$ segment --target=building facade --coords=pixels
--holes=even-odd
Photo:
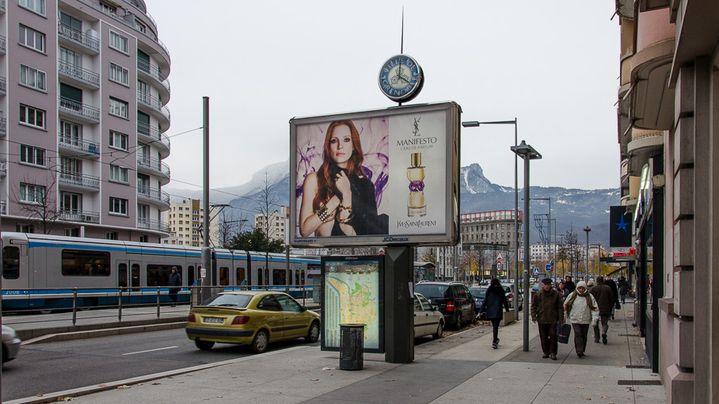
[[[164,221],[168,226],[170,233],[170,237],[162,238],[162,243],[169,244],[199,247],[203,246],[204,240],[202,229],[204,222],[204,210],[200,199],[184,199],[179,202],[173,202],[168,210],[163,213]],[[222,245],[218,242],[219,234],[218,216],[216,214],[214,217],[210,216],[210,245],[218,247]]]
[[[514,237],[515,235],[514,210],[499,210],[493,211],[466,213],[460,215],[460,233],[461,247],[458,251],[462,258],[459,263],[453,266],[461,270],[460,278],[465,279],[465,273],[469,276],[479,276],[483,278],[490,275],[496,271],[499,276],[506,277],[510,274],[505,270],[514,268],[515,251],[522,246],[523,234],[522,222],[523,212],[519,211],[518,230],[519,248]],[[441,262],[437,269],[442,269]],[[520,253],[520,262],[523,255]]]
[[[254,223],[254,228],[263,230],[270,239],[281,241],[286,244],[288,243],[286,230],[289,226],[289,208],[282,206],[279,210],[266,215],[261,213],[259,214],[255,214]]]
[[[105,1],[101,0],[5,0],[0,11],[0,111],[0,209],[3,230],[59,234],[102,238],[157,242],[168,232],[160,214],[170,206],[169,195],[161,189],[170,181],[170,168],[162,161],[170,154],[170,142],[165,133],[170,125],[170,114],[166,106],[170,96],[169,76],[171,62],[169,52],[158,38],[156,23],[147,12],[144,0]]]
[[[633,215],[633,244],[637,246],[636,279],[637,301],[635,305],[635,318],[653,369],[661,375],[670,403],[700,403],[719,402],[719,357],[714,347],[719,346],[719,300],[715,298],[719,280],[719,107],[719,2],[712,0],[616,0],[620,34],[620,86],[618,94],[618,137],[620,149],[622,203]]]

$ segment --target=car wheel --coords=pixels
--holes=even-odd
[[[444,330],[443,323],[441,322],[439,322],[436,332],[432,335],[433,340],[434,339],[438,339],[443,337],[443,328]]]
[[[206,341],[198,339],[196,339],[195,342],[196,347],[202,350],[207,351],[211,350],[215,343],[216,342],[210,341]]]
[[[266,330],[261,330],[257,332],[257,333],[251,344],[251,348],[254,353],[260,353],[264,352],[267,348],[269,342],[269,338]]]
[[[307,336],[305,338],[306,342],[308,342],[313,343],[318,341],[320,333],[320,329],[318,321],[314,321],[310,326]]]

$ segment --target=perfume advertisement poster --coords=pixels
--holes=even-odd
[[[292,226],[291,242],[296,245],[384,245],[396,242],[448,242],[451,238],[452,218],[456,204],[451,198],[456,195],[456,176],[458,169],[456,150],[459,118],[456,104],[447,103],[419,108],[399,108],[391,110],[291,120],[291,141],[294,153],[291,157],[291,181],[294,185],[291,196]]]

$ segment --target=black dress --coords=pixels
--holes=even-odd
[[[388,217],[385,215],[378,215],[376,206],[374,185],[368,178],[349,174],[348,177],[352,194],[352,216],[350,220],[347,224],[353,227],[357,235],[387,234],[388,226]],[[332,231],[332,236],[340,236],[345,235],[340,226],[339,222],[335,221]],[[337,174],[333,173],[333,176]]]

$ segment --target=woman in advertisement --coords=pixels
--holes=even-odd
[[[351,120],[342,120],[330,123],[327,129],[323,145],[323,162],[318,171],[311,173],[305,178],[300,211],[300,231],[303,238],[313,235],[317,237],[340,236],[350,236],[372,234],[386,234],[387,224],[381,225],[377,212],[374,184],[364,175],[362,167],[364,156],[361,145],[359,132]]]

